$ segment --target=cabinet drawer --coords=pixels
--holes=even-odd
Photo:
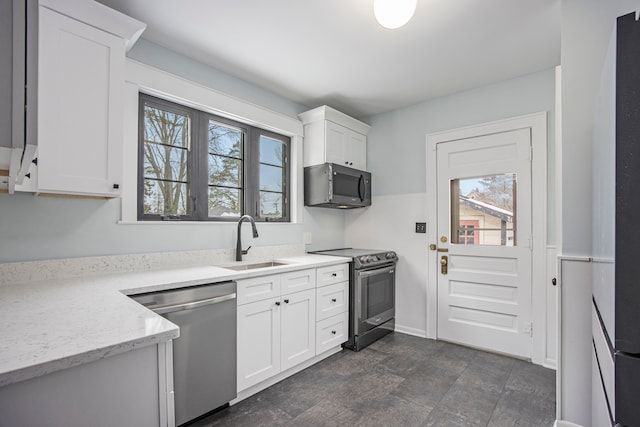
[[[317,286],[320,287],[342,282],[349,280],[349,264],[341,264],[326,267],[322,267],[317,269]]]
[[[349,286],[348,282],[342,282],[340,283],[319,288],[316,291],[316,296],[317,308],[316,312],[317,320],[322,320],[342,313],[348,311],[348,298]]]
[[[347,312],[331,317],[316,323],[316,354],[320,354],[347,341],[348,337],[348,312]]]
[[[316,273],[315,269],[307,269],[305,270],[295,271],[287,273],[281,274],[281,294],[285,294],[312,289],[314,289],[316,285]]]
[[[270,275],[272,276],[267,276],[238,280],[237,283],[237,297],[238,305],[280,296],[281,280],[281,275]]]

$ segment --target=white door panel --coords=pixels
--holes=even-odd
[[[531,138],[529,129],[516,130],[437,144],[437,226],[439,242],[438,263],[438,315],[437,338],[527,358],[531,357],[532,345],[531,334]],[[440,263],[446,257],[446,272]]]

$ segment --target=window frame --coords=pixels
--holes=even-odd
[[[137,191],[137,217],[139,221],[160,221],[175,220],[192,221],[196,220],[193,208],[193,199],[191,196],[191,186],[196,172],[193,168],[194,164],[193,159],[193,150],[194,132],[197,127],[195,122],[197,119],[193,114],[193,109],[163,99],[140,93],[139,98],[138,134]],[[187,181],[189,190],[187,196],[187,208],[188,214],[179,216],[179,218],[175,218],[171,215],[153,214],[144,214],[144,146],[145,106],[149,105],[175,113],[185,115],[189,118],[190,125],[189,132],[190,141],[187,147]]]
[[[242,215],[249,214],[258,222],[291,223],[290,189],[291,185],[291,148],[292,142],[291,137],[214,114],[141,92],[139,92],[138,125],[137,198],[136,208],[138,221],[151,222],[155,221],[162,222],[172,221],[179,222],[193,221],[198,222],[236,222]],[[144,112],[146,104],[171,111],[189,115],[190,125],[190,143],[188,161],[188,181],[189,185],[188,204],[189,214],[177,216],[154,214],[144,214],[144,129],[145,119]],[[208,217],[208,125],[210,120],[242,130],[244,137],[242,145],[242,196],[240,216],[226,217]],[[283,142],[283,214],[282,218],[260,217],[259,203],[260,197],[260,161],[260,135]]]

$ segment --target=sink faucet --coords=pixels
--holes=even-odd
[[[237,224],[237,236],[236,257],[236,261],[242,261],[242,255],[246,255],[251,247],[250,245],[246,250],[242,250],[241,237],[241,225],[244,220],[249,220],[252,226],[253,233],[253,237],[255,238],[259,237],[254,218],[249,215],[243,215],[239,220]]]

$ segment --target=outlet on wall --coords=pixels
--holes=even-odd
[[[426,222],[416,222],[415,228],[415,232],[418,233],[425,233],[426,235]]]

